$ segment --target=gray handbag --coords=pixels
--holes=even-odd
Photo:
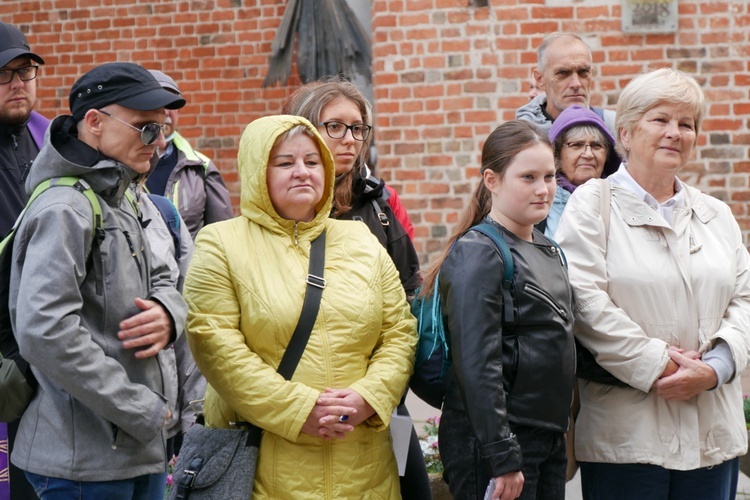
[[[173,470],[173,485],[169,494],[169,500],[244,500],[251,499],[262,430],[246,421],[233,423],[234,429],[206,428],[200,416],[197,421],[185,434],[179,456]],[[325,229],[311,244],[309,270],[306,278],[307,286],[300,318],[277,370],[286,380],[290,380],[303,353],[316,319],[323,290],[327,286],[324,278],[325,248]]]
[[[174,467],[173,484],[168,499],[215,500],[213,499],[242,500],[251,498],[261,434],[261,430],[256,427],[236,429],[207,428],[197,421],[185,434],[180,454]]]

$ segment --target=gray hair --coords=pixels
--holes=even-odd
[[[588,48],[588,44],[579,36],[573,33],[559,32],[554,32],[545,36],[537,49],[537,64],[539,72],[543,72],[547,64],[546,55],[546,51],[551,44],[559,40],[578,41]]]
[[[695,123],[695,131],[697,135],[706,112],[705,96],[698,82],[690,75],[682,71],[671,68],[661,68],[639,75],[629,82],[622,92],[618,100],[615,123],[616,133],[616,149],[622,158],[627,159],[627,152],[622,145],[620,137],[622,130],[632,131],[642,116],[652,108],[665,103],[683,105],[689,108],[692,112]]]

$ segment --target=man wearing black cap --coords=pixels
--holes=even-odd
[[[7,235],[26,202],[27,198],[23,185],[23,181],[32,162],[42,146],[44,134],[50,121],[32,110],[36,99],[36,79],[39,64],[44,64],[44,59],[32,52],[25,36],[14,26],[0,21],[0,240]],[[4,482],[0,475],[0,498],[7,498],[8,478],[12,482],[11,499],[16,500],[34,498],[34,492],[19,469],[11,466]],[[7,427],[9,438],[9,449],[13,448],[18,422],[11,422]],[[6,424],[0,424],[0,439],[4,438]],[[0,462],[7,461],[7,450],[1,452]]]
[[[44,60],[38,55],[32,52],[25,36],[15,26],[0,22],[0,239],[6,237],[27,199],[23,186],[23,180],[42,145],[44,133],[50,121],[32,110],[36,99],[36,78],[40,64],[44,64]]]
[[[59,116],[52,122],[44,144],[26,179],[27,194],[45,180],[66,176],[80,177],[83,190],[90,185],[101,205],[101,229],[97,229],[91,204],[79,190],[66,187],[50,187],[32,202],[18,226],[13,252],[10,289],[10,312],[21,355],[28,361],[40,386],[21,420],[11,461],[22,470],[35,488],[59,498],[96,498],[119,499],[146,498],[150,478],[166,471],[164,425],[170,415],[156,354],[183,330],[187,307],[173,285],[167,265],[151,255],[142,228],[148,223],[124,195],[134,177],[150,169],[158,147],[164,147],[165,108],[180,108],[185,100],[163,89],[145,68],[131,63],[109,63],[90,70],[73,85],[69,98],[72,116]]]
[[[177,207],[194,240],[200,228],[212,223],[228,219],[234,216],[229,194],[219,171],[211,159],[194,149],[188,141],[177,130],[179,119],[179,110],[168,110],[165,131],[167,145],[161,153],[159,161],[146,182],[150,192],[168,197]],[[165,90],[182,95],[175,81],[169,75],[157,70],[149,70]]]

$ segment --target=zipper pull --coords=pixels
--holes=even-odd
[[[18,145],[17,141],[16,136],[15,134],[11,134],[12,142],[13,142],[13,146],[15,150],[18,150]]]
[[[550,248],[553,255],[557,255],[561,265],[562,266],[564,267],[565,265],[562,254],[558,251],[557,247],[553,245]]]

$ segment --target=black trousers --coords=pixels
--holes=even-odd
[[[482,500],[491,476],[490,469],[481,456],[480,444],[473,433],[466,412],[448,409],[443,411],[439,429],[439,447],[444,469],[444,478],[455,500]],[[563,433],[528,427],[511,425],[511,431],[515,434],[523,456],[521,471],[525,478],[520,500],[565,500],[566,447]]]

